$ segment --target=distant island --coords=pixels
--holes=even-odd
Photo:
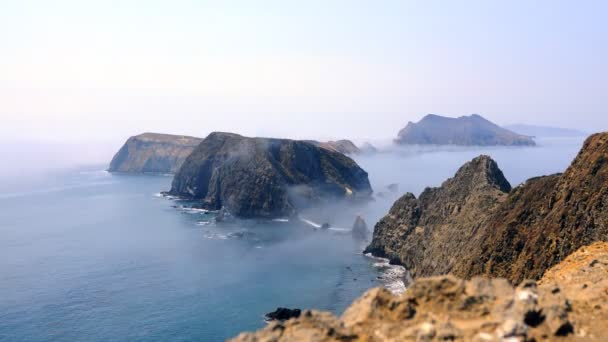
[[[107,171],[114,172],[143,173],[174,174],[181,166],[184,161],[203,139],[187,136],[152,133],[145,133],[136,136],[130,137],[113,158]]]
[[[456,118],[452,118],[431,114],[429,114],[417,123],[409,122],[406,127],[399,132],[395,142],[400,145],[451,145],[474,146],[535,146],[535,142],[531,137],[515,133],[497,125],[476,114]]]
[[[503,126],[503,127],[516,133],[528,136],[537,137],[584,137],[588,136],[588,133],[578,130],[574,129],[554,127],[540,126],[521,124],[514,124],[510,125]]]
[[[300,209],[337,200],[350,200],[369,199],[372,192],[367,173],[357,165],[355,161],[341,153],[326,148],[322,148],[313,143],[287,139],[251,138],[232,133],[214,132],[204,139],[185,161],[175,176],[169,194],[198,201],[202,208],[213,210],[225,209],[237,217],[250,218],[267,218],[288,217],[296,214]]]

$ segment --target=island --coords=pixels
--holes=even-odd
[[[429,114],[417,123],[409,122],[406,127],[399,132],[395,143],[399,145],[451,145],[474,146],[535,146],[535,142],[532,137],[527,136],[515,133],[497,125],[476,114],[454,118],[447,117],[431,114]]]
[[[175,176],[171,188],[168,194],[197,201],[201,207],[210,210],[225,209],[235,216],[245,218],[276,218],[293,216],[301,209],[336,201],[357,202],[371,199],[372,190],[367,174],[355,161],[341,153],[320,147],[310,142],[285,139],[261,138],[251,138],[232,133],[214,132],[204,139],[188,157]]]

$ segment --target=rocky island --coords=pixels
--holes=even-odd
[[[245,218],[272,218],[293,216],[300,209],[334,200],[356,201],[369,199],[372,192],[367,173],[350,158],[341,153],[319,147],[309,142],[284,139],[258,138],[251,138],[229,133],[214,132],[204,139],[185,161],[175,176],[169,194],[198,201],[201,207],[211,210],[225,209],[235,216]]]
[[[530,137],[518,134],[501,127],[476,114],[454,118],[447,117],[431,114],[429,114],[417,123],[410,122],[398,134],[398,138],[394,141],[400,145],[452,145],[475,146],[535,146],[534,140]]]
[[[126,142],[113,158],[110,164],[108,171],[113,172],[146,173],[173,174],[179,169],[186,158],[203,139],[186,136],[152,133],[145,133],[129,138]]]

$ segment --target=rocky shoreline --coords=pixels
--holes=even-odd
[[[379,259],[379,266],[404,265],[415,279],[401,294],[392,294],[386,289],[372,289],[357,301],[339,318],[327,313],[305,310],[299,318],[273,324],[258,332],[241,334],[234,341],[442,341],[448,340],[469,341],[603,341],[608,334],[608,242],[608,184],[608,132],[590,136],[569,168],[562,174],[534,178],[513,189],[494,160],[487,156],[481,156],[462,166],[454,176],[437,188],[428,188],[417,198],[412,194],[406,194],[395,203],[387,215],[375,226],[373,239],[366,252],[385,259]]]

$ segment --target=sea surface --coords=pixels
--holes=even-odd
[[[582,138],[539,139],[539,148],[517,148],[407,147],[355,158],[367,170],[376,193],[376,200],[364,206],[352,208],[339,203],[305,212],[298,219],[269,221],[231,221],[215,224],[215,213],[190,209],[192,204],[162,197],[159,193],[170,188],[171,176],[108,174],[101,165],[39,171],[37,177],[0,177],[0,341],[220,341],[246,331],[264,327],[263,315],[279,307],[315,308],[340,314],[352,301],[372,286],[387,286],[396,291],[403,290],[402,273],[380,260],[361,255],[366,242],[353,240],[349,232],[356,215],[362,215],[370,227],[387,212],[394,200],[407,191],[417,195],[427,186],[438,186],[465,162],[480,154],[488,154],[496,160],[510,182],[515,185],[531,177],[563,171],[575,156],[582,143]],[[328,230],[315,229],[325,221],[333,227]],[[390,191],[387,186],[394,183],[400,188],[397,192]]]

